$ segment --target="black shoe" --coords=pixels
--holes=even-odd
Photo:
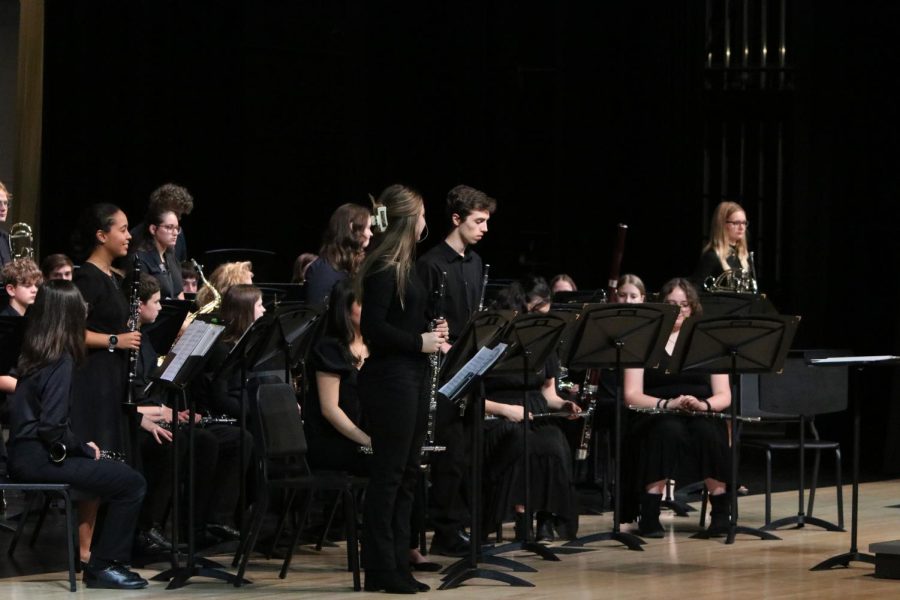
[[[541,542],[552,542],[556,540],[553,525],[553,518],[551,514],[547,513],[539,513],[537,517],[537,522],[536,541]]]
[[[514,541],[520,542],[524,542],[528,540],[534,540],[533,526],[531,522],[526,523],[526,518],[524,513],[515,513],[514,532]]]
[[[410,572],[406,572],[401,575],[406,579],[409,584],[415,588],[417,592],[427,592],[431,590],[429,585],[419,581],[414,578]]]
[[[377,591],[385,591],[389,593],[408,594],[415,594],[419,590],[404,578],[398,571],[388,571],[366,570],[365,577],[364,590],[372,592]]]
[[[84,569],[84,575],[83,580],[87,588],[112,589],[141,589],[148,586],[148,581],[135,572],[131,571],[123,565],[117,564],[112,564],[104,568],[100,569],[89,565]]]
[[[665,531],[661,525],[659,519],[662,494],[651,494],[646,492],[641,494],[640,505],[639,536],[644,537],[658,539],[664,537]]]
[[[239,540],[241,536],[239,531],[234,528],[224,524],[219,524],[211,523],[206,525],[207,532],[216,537],[224,541],[234,541]]]
[[[134,556],[153,556],[169,552],[171,552],[171,544],[164,545],[154,540],[148,531],[139,531],[136,535],[133,550]]]
[[[442,565],[433,562],[425,561],[426,562],[414,563],[410,562],[410,567],[412,570],[424,572],[438,572],[442,569]]]
[[[710,524],[707,530],[708,535],[715,537],[725,536],[729,533],[731,524],[731,508],[730,495],[726,493],[725,494],[711,495],[709,497],[711,507],[710,514]]]
[[[467,556],[470,551],[470,544],[469,537],[459,532],[453,538],[449,538],[438,533],[435,533],[432,539],[430,550],[430,554],[435,554],[453,557],[460,557]]]

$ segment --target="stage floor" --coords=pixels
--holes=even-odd
[[[662,521],[669,533],[663,540],[649,540],[643,552],[628,551],[623,546],[606,542],[593,545],[595,551],[561,557],[561,562],[545,562],[522,553],[507,554],[537,568],[539,572],[521,574],[535,588],[514,588],[488,581],[474,579],[459,589],[440,592],[433,590],[424,596],[448,599],[477,597],[481,600],[519,598],[527,595],[528,600],[572,598],[684,598],[714,600],[752,598],[827,598],[880,599],[900,596],[900,580],[875,579],[872,566],[860,563],[826,572],[809,572],[810,567],[849,548],[849,533],[827,532],[815,527],[779,531],[780,541],[764,541],[741,535],[734,545],[725,546],[722,540],[696,540],[688,537],[698,529],[697,516],[679,518],[665,512]],[[152,583],[149,589],[136,592],[86,590],[80,582],[78,594],[68,593],[66,572],[60,571],[0,578],[0,599],[31,600],[89,598],[215,598],[272,599],[280,597],[361,598],[361,593],[352,593],[350,573],[344,570],[344,547],[327,548],[320,553],[304,546],[296,554],[287,579],[277,579],[280,561],[254,557],[246,575],[254,582],[240,589],[199,577],[182,590],[166,591],[163,584]],[[866,483],[860,487],[860,522],[859,549],[866,553],[871,542],[900,539],[900,509],[889,506],[900,503],[900,480]],[[763,523],[764,496],[760,494],[740,499],[742,525],[757,526]],[[31,550],[25,543],[15,553],[20,572],[35,573],[35,565],[47,560],[48,549]],[[821,488],[817,494],[815,515],[836,522],[834,488]],[[797,514],[797,492],[783,492],[773,497],[774,518]],[[610,528],[611,515],[581,517],[581,532],[585,534]],[[5,552],[10,534],[0,534],[4,572],[14,571]],[[64,547],[52,548],[54,567],[65,563]],[[436,588],[441,576],[421,573],[418,578]],[[850,522],[850,487],[844,487],[847,528]],[[433,557],[439,562],[450,564],[451,558]],[[141,572],[148,577],[156,572],[148,569]]]

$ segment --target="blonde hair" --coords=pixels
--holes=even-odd
[[[617,289],[621,289],[624,285],[629,284],[635,286],[638,290],[642,297],[646,298],[646,288],[641,278],[634,274],[627,273],[620,277],[617,282]]]
[[[723,201],[717,207],[712,216],[709,241],[702,251],[706,252],[712,248],[719,258],[722,268],[727,271],[733,268],[726,262],[731,253],[731,245],[728,240],[726,222],[736,212],[746,212],[738,203],[731,201]],[[735,249],[743,270],[749,270],[749,254],[745,235],[735,245]]]
[[[415,260],[415,249],[418,239],[416,228],[419,216],[423,206],[423,200],[420,194],[411,188],[399,184],[395,184],[386,188],[374,203],[375,213],[381,205],[387,210],[387,219],[388,223],[386,231],[380,235],[375,249],[369,252],[359,269],[354,291],[359,302],[363,302],[363,280],[370,271],[391,269],[395,272],[397,295],[403,308],[406,288],[410,273]]]
[[[223,263],[216,268],[209,277],[209,284],[213,286],[222,296],[234,285],[246,283],[247,276],[249,275],[252,281],[252,264],[249,260],[248,261],[235,262]],[[203,306],[213,300],[213,293],[206,285],[198,290],[196,300],[197,306]]]

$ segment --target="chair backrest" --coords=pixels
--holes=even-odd
[[[257,426],[262,439],[263,459],[268,468],[278,464],[278,473],[284,475],[284,467],[292,467],[293,475],[299,470],[303,475],[309,472],[305,459],[307,444],[293,388],[289,384],[279,383],[260,384],[257,394],[256,410],[258,418]]]
[[[835,350],[792,350],[786,359],[782,374],[747,375],[741,376],[741,415],[779,418],[816,415],[846,410],[848,402],[848,369],[844,367],[821,367],[811,366],[808,361],[813,358],[848,355],[847,351]]]

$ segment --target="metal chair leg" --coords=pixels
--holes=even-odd
[[[766,449],[766,467],[765,490],[765,526],[769,526],[771,523],[771,499],[772,477],[772,453],[770,449]]]
[[[836,475],[837,513],[838,511],[838,526],[843,529],[844,525],[843,492],[842,494],[842,458],[839,446],[835,451]]]

